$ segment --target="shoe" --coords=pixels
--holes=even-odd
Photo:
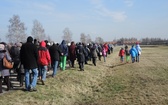
[[[37,91],[37,89],[35,88],[33,88],[33,91]]]
[[[11,89],[7,88],[6,91],[9,91]]]
[[[29,92],[30,90],[30,92],[37,91],[37,89],[35,88],[30,88]]]
[[[42,85],[45,85],[44,81],[42,79],[41,83],[42,81]]]

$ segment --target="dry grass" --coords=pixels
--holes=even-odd
[[[91,62],[89,62],[89,65],[85,65],[85,72],[78,71],[78,64],[75,69],[71,69],[64,71],[60,71],[55,78],[48,78],[45,86],[41,85],[37,85],[38,92],[24,92],[20,90],[14,91],[4,94],[0,96],[0,101],[1,105],[45,105],[143,105],[168,105],[168,67],[167,63],[168,59],[168,47],[164,46],[160,46],[158,47],[143,47],[143,51],[139,63],[133,63],[123,64],[119,63],[118,48],[116,48],[114,53],[107,58],[107,62],[99,61],[97,67],[93,66]]]

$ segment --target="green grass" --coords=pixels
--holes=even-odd
[[[168,105],[168,67],[167,63],[168,59],[168,46],[157,46],[153,47],[149,46],[145,47],[143,45],[142,50],[142,54],[139,63],[125,63],[121,64],[118,57],[119,47],[115,49],[114,53],[108,56],[107,62],[99,61],[97,62],[97,66],[93,66],[91,62],[89,62],[89,65],[85,65],[85,72],[78,71],[79,69],[77,63],[75,69],[70,69],[63,71],[59,71],[55,78],[47,78],[46,85],[37,85],[38,92],[24,92],[21,90],[12,91],[4,94],[0,96],[0,101],[1,105],[34,105],[32,104],[39,105]]]

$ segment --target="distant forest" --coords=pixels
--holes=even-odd
[[[142,45],[168,45],[168,39],[154,38],[150,38],[146,37],[148,38],[143,38],[140,40],[139,40],[136,38],[122,38],[115,40],[114,40],[110,42],[106,42],[108,43],[120,45],[126,44],[129,45],[137,43],[137,42],[141,44]]]

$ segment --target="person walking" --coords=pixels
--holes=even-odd
[[[126,61],[126,63],[129,63],[130,58],[130,54],[128,46],[126,44],[125,49]]]
[[[59,46],[60,45],[55,44],[57,43],[52,43],[54,44],[49,48],[49,52],[51,57],[51,65],[53,70],[52,77],[56,77],[55,76],[57,72],[58,65],[60,60],[60,56],[63,55],[63,54]]]
[[[4,76],[4,82],[7,86],[7,89],[6,90],[8,91],[13,87],[10,81],[10,77],[9,79],[10,74],[9,69],[4,67],[3,66],[3,59],[5,55],[7,59],[7,60],[11,62],[12,60],[12,58],[11,58],[9,53],[6,47],[6,43],[0,43],[0,93],[4,92],[2,90],[2,80]]]
[[[136,62],[139,62],[140,57],[142,49],[141,48],[138,42],[136,42],[136,46],[135,47],[137,51],[138,54],[137,54],[136,58]]]
[[[25,71],[25,87],[26,91],[31,91],[29,92],[36,91],[37,91],[36,87],[38,74],[38,69],[37,71],[38,65],[38,50],[35,44],[31,43],[33,42],[33,39],[30,35],[27,39],[27,42],[26,43],[22,45],[20,52],[21,65],[22,63]],[[30,69],[33,74],[33,78],[34,79],[30,80],[32,78],[28,78],[30,77]]]
[[[97,54],[98,50],[97,52],[97,47],[95,43],[93,43],[93,45],[91,49],[92,61],[92,62],[94,65],[95,67],[96,65],[97,61],[96,63],[97,59]]]
[[[43,41],[41,41],[40,46],[38,49],[38,53],[39,57],[38,60],[39,66],[39,70],[41,74],[39,75],[41,75],[41,79],[42,85],[45,85],[44,81],[46,80],[46,76],[48,64],[49,66],[51,63],[51,59],[50,54],[47,48],[46,47],[46,43]]]
[[[123,48],[121,48],[119,52],[120,60],[122,64],[124,62],[124,58],[125,52]]]
[[[76,46],[74,42],[72,41],[70,46],[69,47],[69,60],[70,58],[72,68],[74,68],[74,63],[76,59]]]
[[[132,59],[132,63],[136,62],[135,61],[135,57],[137,56],[137,51],[134,46],[133,44],[132,47],[129,52],[130,52],[131,58]]]
[[[21,74],[20,70],[21,72],[20,67],[21,64],[20,59],[20,50],[22,45],[19,41],[18,43],[15,43],[15,45],[11,47],[10,52],[11,58],[12,56],[12,62],[13,60],[14,64],[13,68],[14,70],[17,74],[17,79],[20,83],[21,85]]]
[[[98,58],[101,62],[101,57],[103,56],[103,52],[101,51],[103,51],[103,47],[102,44],[99,44],[98,47],[98,52],[97,56],[98,54]]]
[[[102,51],[102,55],[104,59],[104,62],[106,62],[107,53],[106,50],[105,46],[103,46]]]
[[[80,71],[84,71],[85,55],[85,51],[83,46],[81,42],[80,41],[78,45],[77,46],[77,50],[76,48],[77,54],[77,59],[79,66]]]
[[[61,45],[60,43],[60,47],[62,51],[63,55],[62,54],[61,59],[60,66],[61,70],[65,70],[66,66],[66,62],[68,54],[68,46],[66,44],[65,40],[62,40]]]

